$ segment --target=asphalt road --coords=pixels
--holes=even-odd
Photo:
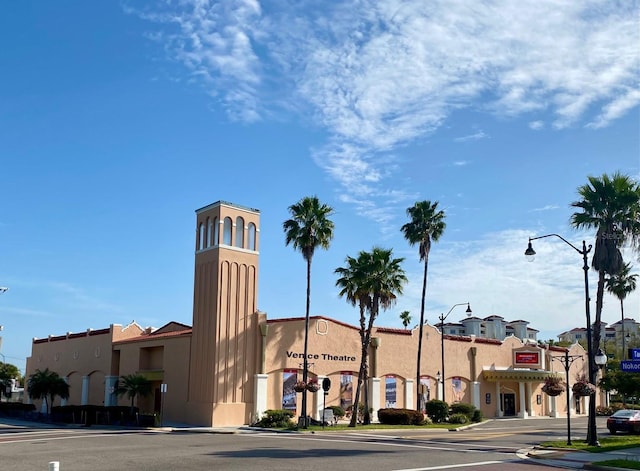
[[[135,430],[87,428],[83,429],[0,426],[0,462],[3,470],[48,470],[50,461],[60,462],[59,471],[86,470],[244,470],[281,470],[422,471],[439,469],[474,470],[523,470],[550,469],[543,463],[526,458],[527,449],[545,440],[566,438],[566,420],[541,418],[524,420],[495,420],[458,432],[432,429],[385,431],[364,431],[300,433],[277,433],[246,431],[230,434],[157,430]],[[586,432],[586,417],[572,419],[573,439],[584,439]],[[606,433],[603,422],[599,420],[599,433]]]

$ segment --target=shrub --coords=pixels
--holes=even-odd
[[[471,421],[475,423],[477,423],[482,422],[483,418],[483,415],[481,410],[479,409],[475,409],[471,418]]]
[[[345,410],[342,407],[333,405],[335,406],[327,406],[328,409],[332,409],[334,417],[341,418],[343,418],[346,414]]]
[[[263,417],[254,425],[258,427],[269,428],[286,428],[292,426],[293,424],[291,420],[294,415],[294,411],[288,410],[266,410]]]
[[[378,410],[378,419],[382,424],[395,425],[422,425],[424,421],[424,416],[421,412],[410,409],[401,409],[387,408]]]
[[[477,409],[472,404],[464,403],[453,403],[450,407],[450,414],[463,414],[467,416],[471,420],[473,413]]]
[[[438,423],[446,421],[449,413],[449,407],[446,402],[435,399],[427,402],[425,406],[426,414],[434,423]]]
[[[470,421],[466,414],[460,413],[456,413],[449,416],[449,423],[454,424],[465,424],[469,422]]]

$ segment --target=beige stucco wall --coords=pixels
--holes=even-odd
[[[534,368],[534,372],[556,371],[565,372],[561,364],[550,365],[549,355],[559,356],[561,351],[554,351],[523,343],[519,338],[509,337],[502,342],[482,339],[444,336],[446,378],[443,382],[446,402],[474,403],[474,382],[477,391],[475,400],[486,418],[500,416],[500,394],[513,394],[515,398],[515,415],[535,416],[566,414],[565,396],[561,395],[552,400],[540,391],[543,384],[541,379],[522,379],[524,393],[528,398],[522,406],[520,381],[507,379],[497,382],[483,378],[483,371],[519,368],[527,370],[526,365],[514,365],[514,351],[521,350],[538,352],[541,363]],[[309,327],[309,369],[311,376],[330,377],[332,388],[326,398],[326,405],[339,405],[340,372],[352,372],[355,386],[360,363],[360,337],[356,327],[326,318],[311,317]],[[385,406],[385,376],[396,378],[396,407],[415,408],[417,400],[416,369],[418,342],[418,330],[373,328],[378,347],[370,349],[370,376],[380,378],[378,395],[381,407]],[[282,408],[284,372],[288,370],[298,370],[298,380],[302,378],[304,319],[289,320],[272,320],[268,322],[267,345],[265,357],[268,380],[268,409]],[[438,398],[436,375],[441,371],[441,339],[439,330],[433,326],[425,325],[421,361],[421,376],[430,378],[431,384],[430,399]],[[581,372],[586,374],[586,362],[577,361],[571,366],[570,382]],[[308,412],[312,413],[317,405],[315,401],[323,401],[321,392],[311,396]],[[587,355],[581,346],[577,344],[571,348],[571,355]],[[298,393],[296,414],[301,414],[301,399]],[[453,384],[454,377],[462,386],[456,391]],[[582,399],[581,412],[586,413],[586,401]],[[405,397],[409,397],[413,400],[408,404]]]

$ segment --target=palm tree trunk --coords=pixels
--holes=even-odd
[[[588,352],[589,372],[589,382],[596,385],[596,375],[595,354],[600,347],[601,327],[601,318],[603,305],[603,301],[605,281],[605,270],[600,270],[598,279],[596,297],[596,306],[595,319],[592,326],[592,340],[591,338],[592,347],[590,352]],[[597,440],[597,437],[591,437],[592,430],[596,430],[595,421],[596,414],[595,393],[589,397],[589,411],[588,416],[589,424],[587,432],[587,443],[592,443]]]
[[[364,376],[365,365],[366,359],[366,349],[364,339],[362,339],[361,361],[357,384],[355,395],[353,399],[352,406],[352,413],[349,425],[349,427],[356,427],[357,421],[359,400],[360,400],[361,381]]]
[[[621,309],[622,333],[622,353],[621,357],[623,360],[626,359],[627,354],[626,353],[626,343],[625,334],[624,315],[623,298],[620,299]]]
[[[428,254],[425,258],[423,279],[421,303],[418,346],[417,359],[416,388],[417,405],[416,410],[420,412],[421,408],[420,381],[421,375],[421,358],[423,334],[425,304],[426,292],[427,278]]]
[[[303,377],[303,380],[306,384],[308,380],[308,337],[309,327],[310,305],[310,289],[311,266],[311,261],[310,257],[307,261],[307,279],[306,302],[305,322],[304,341]],[[302,413],[304,428],[308,428],[307,399],[307,390],[305,389],[302,393]]]

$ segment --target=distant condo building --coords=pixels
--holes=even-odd
[[[637,342],[640,337],[640,323],[631,318],[624,318],[610,325],[601,322],[601,346],[609,353],[612,348],[621,349],[623,344],[623,337],[624,337],[627,348],[632,341]],[[586,326],[584,327],[577,327],[558,335],[558,341],[565,342],[573,343],[587,340]]]

